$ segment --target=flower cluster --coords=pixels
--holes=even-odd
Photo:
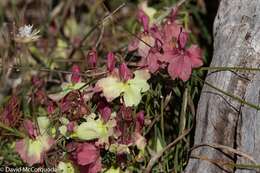
[[[68,81],[63,83],[60,92],[48,95],[44,90],[44,82],[40,79],[34,76],[31,80],[35,91],[30,96],[39,107],[45,108],[44,112],[45,116],[38,116],[36,120],[32,119],[25,119],[22,123],[22,128],[25,133],[24,137],[16,142],[15,149],[20,156],[22,160],[31,166],[38,163],[42,163],[47,156],[47,152],[53,148],[57,147],[57,140],[61,138],[67,141],[66,148],[67,148],[66,159],[62,159],[57,166],[60,171],[75,172],[78,168],[81,172],[96,173],[103,170],[101,152],[108,152],[113,153],[119,157],[130,153],[131,147],[136,146],[139,150],[139,158],[143,155],[146,143],[145,139],[142,135],[142,129],[144,125],[144,110],[134,114],[132,106],[136,106],[142,101],[142,93],[147,91],[149,88],[147,81],[150,77],[149,72],[145,69],[132,72],[125,63],[120,64],[118,69],[116,66],[115,55],[110,52],[107,57],[107,68],[109,72],[106,76],[98,80],[94,86],[90,86],[83,82],[80,75],[81,71],[79,66],[73,65],[71,73],[68,77]],[[20,114],[18,98],[12,97],[5,108],[7,112],[2,122],[9,126]],[[93,111],[87,102],[94,101],[94,95],[98,96],[97,111]],[[120,109],[113,108],[115,100],[120,100]],[[51,119],[58,115],[58,122]],[[110,171],[120,169],[114,169],[112,166]],[[124,159],[118,159],[124,162]]]
[[[143,26],[143,32],[139,34],[139,40],[137,38],[130,43],[127,50],[131,51],[138,50],[138,55],[142,57],[141,61],[139,62],[139,66],[143,66],[148,67],[149,71],[153,73],[157,71],[161,68],[167,68],[168,72],[172,79],[180,78],[181,80],[186,81],[189,79],[193,68],[199,67],[203,65],[201,49],[196,45],[192,45],[189,47],[187,47],[187,43],[189,35],[188,31],[186,31],[184,27],[180,25],[176,22],[177,9],[173,9],[170,15],[166,21],[160,25],[153,24],[150,28],[149,25],[149,17],[141,10],[139,13],[138,17]]]
[[[24,103],[32,105],[33,111],[24,116],[20,109],[20,101],[16,96],[11,97],[2,111],[0,120],[5,126],[12,127],[18,127],[23,133],[19,136],[23,139],[18,139],[15,144],[15,150],[19,155],[23,162],[31,166],[35,164],[44,164],[44,160],[48,159],[53,154],[49,151],[55,150],[57,163],[53,163],[60,172],[72,173],[76,172],[93,173],[103,172],[112,173],[118,173],[123,170],[127,171],[128,156],[133,154],[136,161],[141,161],[145,158],[145,154],[147,143],[144,133],[144,129],[146,124],[147,112],[145,105],[145,94],[152,88],[149,80],[153,74],[157,72],[161,69],[167,69],[169,75],[173,80],[178,78],[186,82],[190,77],[192,73],[192,69],[202,66],[201,49],[196,45],[188,45],[189,32],[181,25],[176,20],[177,11],[173,10],[166,20],[158,24],[152,22],[151,16],[147,15],[144,10],[140,9],[138,13],[138,21],[143,25],[143,30],[128,46],[128,51],[136,51],[141,58],[137,68],[131,68],[128,62],[124,60],[118,61],[115,54],[111,52],[108,53],[106,59],[106,68],[102,67],[103,73],[93,80],[90,80],[83,77],[85,73],[80,66],[75,64],[71,66],[71,71],[62,82],[59,88],[60,91],[52,93],[46,92],[46,83],[39,77],[33,76],[31,81],[33,88],[30,93],[28,101]],[[32,25],[25,26],[20,28],[16,38],[16,42],[26,43],[37,40],[39,31],[32,30]],[[98,53],[96,49],[91,49],[86,56],[87,67],[93,71],[98,71]],[[104,164],[106,158],[112,164]],[[20,119],[23,115],[24,119]]]

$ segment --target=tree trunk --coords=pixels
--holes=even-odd
[[[256,162],[260,164],[260,112],[256,109],[246,105],[214,89],[206,84],[203,88],[197,111],[196,121],[195,138],[194,145],[207,144],[219,144],[231,147],[237,150],[242,151],[253,157]],[[211,63],[211,67],[240,67],[259,68],[260,64],[260,0],[221,0],[217,15],[214,24],[214,55]],[[230,71],[216,71],[214,72],[209,72],[206,79],[207,82],[224,91],[255,105],[259,105],[260,101],[260,73],[256,71],[238,71],[234,72]],[[191,153],[191,157],[185,171],[187,173],[220,173],[224,172],[247,173],[255,173],[260,170],[252,170],[233,168],[220,164],[226,162],[238,164],[253,164],[247,159],[234,154],[229,151],[217,150],[211,147],[205,147],[194,149]]]

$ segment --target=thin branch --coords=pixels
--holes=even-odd
[[[25,137],[25,134],[22,133],[17,130],[7,126],[1,122],[0,123],[0,128],[4,129],[14,134],[15,136],[23,138]]]
[[[180,135],[175,140],[169,144],[163,149],[152,157],[149,162],[144,172],[146,173],[150,173],[153,167],[163,155],[163,154],[174,146],[179,142],[187,135],[189,134],[192,128],[189,129],[185,131]]]
[[[232,70],[237,71],[260,71],[260,68],[256,68],[244,67],[200,67],[202,68],[198,68],[197,70],[206,71],[216,70],[223,71],[228,71]]]
[[[121,9],[124,7],[125,7],[126,3],[124,3],[122,4],[111,13],[110,13],[104,17],[102,17],[104,18],[100,21],[89,30],[85,35],[78,45],[74,47],[73,48],[68,57],[68,59],[71,59],[75,53],[84,43],[87,38],[95,31],[97,27],[104,23],[105,21],[116,13]]]
[[[21,66],[14,65],[7,67],[10,68],[18,70],[22,69],[35,70],[47,72],[53,72],[65,74],[71,74],[74,72],[64,70],[56,69],[43,68],[39,68],[28,66]],[[90,71],[83,73],[78,73],[78,75],[88,77],[92,77],[99,76],[103,75],[107,73],[107,71],[102,71],[98,73],[92,73],[91,69]],[[1,69],[1,65],[0,67]]]
[[[191,151],[201,147],[205,147],[206,146],[216,149],[227,150],[229,152],[242,156],[253,162],[255,165],[256,163],[256,162],[253,157],[243,152],[236,149],[232,148],[228,146],[223,145],[214,143],[210,144],[202,144],[196,145],[190,149]]]
[[[206,81],[204,81],[198,77],[194,76],[193,75],[194,79],[195,79],[201,82],[202,83],[203,83],[216,90],[217,91],[218,91],[223,94],[230,97],[235,100],[236,100],[242,104],[246,105],[253,108],[257,110],[260,110],[260,107],[259,106],[252,103],[246,101],[239,97],[229,93],[211,84]]]

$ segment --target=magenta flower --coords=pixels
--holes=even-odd
[[[116,120],[117,124],[116,129],[117,130],[119,134],[119,138],[118,141],[120,144],[124,144],[127,145],[132,143],[132,132],[130,127],[134,125],[134,123],[132,115],[132,111],[131,107],[129,107],[121,106],[121,107],[117,115]]]
[[[98,148],[92,143],[71,143],[67,145],[67,147],[72,156],[71,159],[79,166],[80,172],[85,173],[98,173],[100,172],[102,168],[101,159],[99,148]]]
[[[190,77],[193,68],[195,68],[199,67],[203,65],[203,62],[201,58],[201,50],[198,46],[194,45],[193,45],[189,48],[185,48],[185,47],[187,40],[188,34],[184,32],[183,34],[181,30],[181,32],[178,41],[178,47],[171,50],[168,50],[165,54],[165,61],[169,62],[168,68],[168,72],[172,79],[179,78],[184,81],[187,81]]]
[[[12,96],[9,100],[7,104],[4,107],[3,111],[1,112],[0,121],[1,121],[8,126],[15,126],[16,124],[19,120],[21,116],[20,109],[20,102],[19,102],[17,97],[16,96]]]
[[[155,37],[153,37],[153,33],[152,28],[149,28],[149,18],[145,13],[144,11],[140,9],[138,12],[138,16],[137,17],[139,22],[142,23],[144,31],[142,33],[138,34],[138,38],[133,39],[128,46],[128,50],[129,52],[137,50],[139,56],[143,57],[143,58],[148,56],[148,54],[151,48],[154,47],[155,41]]]
[[[33,76],[31,80],[32,83],[35,88],[42,88],[44,84],[44,80],[36,76]]]
[[[48,101],[47,106],[47,111],[49,115],[53,114],[55,110],[56,105],[55,105],[53,101]]]
[[[114,56],[113,52],[109,52],[107,56],[107,69],[110,73],[114,70],[116,62],[115,58],[115,54]]]
[[[29,139],[23,139],[16,142],[15,149],[17,151],[24,162],[28,163],[29,166],[31,166],[34,164],[38,163],[42,163],[44,159],[43,159],[45,154],[51,147],[54,143],[54,140],[51,138],[45,135],[46,136],[38,136],[35,140]]]
[[[47,129],[48,129],[50,124],[50,120],[46,117],[38,117],[37,120],[38,127],[38,131],[36,133],[36,126],[30,120],[24,121],[24,125],[29,134],[30,138],[26,137],[17,141],[15,145],[15,151],[20,155],[21,159],[25,162],[30,166],[37,163],[42,163],[44,159],[45,154],[46,154],[55,142],[53,138],[49,136]]]
[[[23,124],[25,129],[26,129],[27,132],[30,138],[35,139],[38,135],[37,130],[35,125],[32,121],[27,119],[28,120],[25,120]]]
[[[144,125],[144,111],[141,111],[136,114],[135,131],[138,133],[141,133],[141,131]]]
[[[77,162],[79,165],[83,165],[83,166],[92,164],[96,162],[100,156],[99,154],[99,150],[94,144],[88,143],[82,143],[84,144],[79,144],[77,148]]]
[[[193,68],[200,67],[203,63],[201,56],[201,50],[197,45],[193,45],[189,48],[185,47],[187,43],[188,37],[188,33],[179,25],[175,21],[177,13],[177,9],[173,9],[167,21],[160,27],[154,26],[148,29],[146,33],[147,37],[141,37],[141,39],[146,38],[153,39],[152,45],[144,39],[143,41],[149,45],[143,46],[136,40],[129,45],[128,50],[138,50],[138,53],[142,58],[138,65],[143,67],[147,67],[150,72],[154,73],[161,68],[168,67],[168,72],[172,79],[180,78],[181,80],[186,81],[189,79]],[[139,20],[147,21],[142,11],[141,11],[139,15]]]
[[[142,9],[139,9],[137,19],[138,17],[138,21],[143,25],[144,32],[148,32],[149,28],[149,18]]]
[[[125,81],[126,81],[132,78],[133,75],[131,71],[127,66],[125,63],[122,63],[119,68],[119,74],[121,79]]]
[[[88,53],[87,57],[87,61],[91,68],[95,68],[97,63],[97,60],[98,56],[96,50],[92,49],[94,50],[90,50]]]
[[[90,113],[90,111],[87,105],[84,100],[84,94],[79,91],[70,91],[65,97],[61,99],[60,104],[60,106],[62,113],[66,114],[68,119],[71,120],[76,120]]]
[[[100,103],[99,101],[97,108],[98,106],[98,110],[104,122],[106,122],[110,119],[112,111],[107,102],[101,101]]]
[[[72,70],[71,81],[72,83],[76,83],[80,82],[80,67],[78,65],[73,65],[72,68],[71,72]]]
[[[71,121],[67,124],[67,128],[68,132],[73,132],[76,126],[76,122],[75,121]]]

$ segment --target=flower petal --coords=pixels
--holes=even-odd
[[[135,88],[140,88],[141,93],[142,92],[145,92],[150,89],[148,88],[150,87],[148,83],[147,82],[147,81],[150,77],[150,72],[149,74],[148,70],[138,70],[134,72],[135,76],[134,79],[129,80],[129,84],[132,86],[137,87]]]
[[[96,160],[97,160],[99,156],[99,152],[97,148],[96,148],[94,144],[89,143],[85,143],[81,145],[78,149],[80,151],[77,151],[77,161],[79,165],[84,165],[82,166],[86,165],[96,162]]]
[[[87,58],[87,62],[90,66],[91,68],[95,68],[96,66],[98,57],[97,52],[94,48],[92,51],[91,49],[88,53]]]
[[[179,78],[184,81],[187,81],[191,75],[192,69],[191,63],[188,58],[183,57],[185,56],[180,55],[179,57],[173,58],[171,62],[168,66],[168,72],[172,79]]]
[[[138,55],[142,57],[147,57],[148,54],[152,46],[153,47],[155,44],[155,39],[151,36],[147,34],[144,34],[141,36],[141,40],[143,40],[139,42],[138,47]]]
[[[54,140],[48,136],[46,135],[42,136],[39,136],[34,140],[28,138],[20,140],[16,142],[16,148],[15,150],[17,151],[24,162],[28,163],[29,166],[31,166],[36,163],[41,163],[43,160],[43,154],[49,150],[54,143]]]
[[[142,9],[139,9],[138,14],[138,20],[143,26],[144,31],[147,32],[148,32],[149,28],[149,18]]]
[[[141,99],[141,94],[142,92],[146,92],[149,88],[149,83],[148,85],[147,81],[150,77],[150,72],[149,74],[148,70],[139,70],[134,72],[135,75],[134,79],[129,80],[124,88],[124,99],[126,106],[137,106],[139,103]]]
[[[112,72],[114,70],[116,62],[114,53],[113,52],[109,52],[107,55],[107,68],[109,72]]]
[[[178,41],[181,49],[185,48],[186,42],[187,44],[188,37],[188,33],[184,31],[185,32],[181,31],[179,35],[179,40]],[[180,29],[183,30],[183,29],[184,28]]]
[[[79,139],[86,140],[91,140],[99,138],[106,137],[106,136],[108,133],[107,129],[105,125],[100,119],[94,120],[95,119],[91,119],[86,122],[81,123],[76,129],[75,131],[76,135]]]
[[[96,83],[96,86],[102,89],[104,95],[109,102],[116,98],[120,96],[120,95],[123,91],[123,83],[117,78],[113,76],[108,76],[108,77],[101,79]]]
[[[72,68],[71,82],[76,83],[80,82],[80,77],[81,79],[80,74],[80,67],[77,65],[73,65]]]
[[[163,28],[164,34],[165,34],[164,37],[166,38],[164,38],[166,42],[170,42],[175,38],[177,41],[180,32],[180,28],[182,28],[175,23],[173,22],[169,24],[165,24]]]
[[[66,162],[59,162],[57,169],[59,173],[75,173],[75,171],[73,166],[70,162],[64,163]]]
[[[194,67],[199,67],[203,65],[203,62],[201,58],[202,54],[201,50],[197,45],[192,45],[187,51],[193,68]]]
[[[47,130],[50,124],[50,121],[48,117],[42,116],[43,117],[38,117],[37,119],[38,127],[39,125],[40,134],[43,135],[47,133]]]
[[[139,40],[135,38],[136,39],[134,39],[130,42],[128,46],[128,50],[129,52],[134,51],[138,49],[138,46],[140,41]]]
[[[129,107],[133,106],[137,106],[141,100],[141,96],[140,89],[137,85],[137,87],[135,86],[130,86],[132,87],[127,87],[127,88],[124,92],[123,98],[124,97],[125,106]]]
[[[148,68],[151,73],[155,73],[159,68],[160,66],[158,62],[159,53],[154,53],[150,52],[147,58],[147,60]]]

